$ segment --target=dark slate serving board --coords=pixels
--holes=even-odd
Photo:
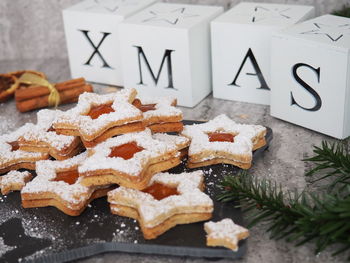
[[[237,253],[224,248],[206,246],[205,233],[203,227],[204,222],[177,226],[154,240],[145,240],[135,220],[114,215],[110,213],[106,198],[101,198],[92,202],[86,210],[78,217],[70,217],[52,207],[43,208],[23,209],[21,205],[20,195],[17,191],[6,196],[0,196],[0,262],[16,262],[20,260],[40,262],[65,262],[108,252],[122,252],[165,255],[216,258],[229,258],[234,259],[242,257],[246,251],[247,241],[241,241]],[[234,208],[232,203],[221,203],[215,201],[218,190],[215,186],[225,174],[234,174],[240,169],[230,165],[220,164],[202,168],[205,173],[206,191],[214,201],[214,212],[212,220],[217,221],[223,218],[232,218],[237,224],[243,224],[241,211]],[[264,152],[272,139],[272,130],[268,128],[267,139],[267,145],[254,152],[254,159]],[[176,172],[190,171],[183,163],[169,171]],[[185,124],[191,124],[196,122],[190,121],[184,121]]]

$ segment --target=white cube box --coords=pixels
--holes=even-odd
[[[270,43],[272,34],[277,31],[310,18],[314,17],[314,8],[310,6],[277,4],[257,3],[248,3],[244,2],[239,4],[216,19],[212,21],[211,26],[212,35],[213,87],[213,93],[215,98],[241,101],[268,105],[270,102],[270,89],[269,85],[270,69]]]
[[[123,85],[120,57],[119,36],[118,27],[123,20],[157,1],[154,0],[86,0],[64,10],[63,11],[63,17],[71,74],[73,78],[84,77],[86,80],[94,82],[115,85]]]
[[[341,139],[350,136],[350,19],[331,15],[326,15],[302,23],[277,34],[272,38],[271,69],[271,115],[316,131]]]
[[[198,103],[211,92],[211,68],[210,45],[210,21],[223,12],[223,8],[212,6],[158,3],[140,12],[122,23],[120,29],[123,70],[124,86],[136,88],[141,95],[173,96],[177,98],[178,105],[192,107]]]

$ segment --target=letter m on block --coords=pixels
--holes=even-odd
[[[174,50],[170,50],[166,49],[162,58],[160,66],[158,71],[156,75],[154,72],[151,67],[143,50],[142,47],[138,46],[134,46],[137,50],[138,54],[138,58],[139,74],[140,80],[138,84],[139,85],[147,85],[144,83],[142,62],[143,60],[147,71],[149,74],[155,85],[158,85],[159,80],[161,75],[164,70],[163,69],[163,68],[166,63],[166,71],[168,83],[166,87],[164,88],[170,88],[175,89],[173,83],[172,62],[171,55]]]

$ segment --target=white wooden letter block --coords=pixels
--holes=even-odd
[[[316,131],[341,139],[350,136],[350,19],[331,15],[326,15],[302,23],[277,34],[272,39],[271,86],[271,115]]]
[[[272,33],[314,16],[314,8],[310,6],[290,5],[258,3],[241,3],[211,22],[212,38],[213,84],[213,91],[214,97],[224,99],[269,105],[270,103],[270,89],[269,85],[270,69],[270,44]]]
[[[124,21],[120,27],[121,44],[124,82],[125,87],[135,87],[141,95],[173,96],[177,98],[178,104],[182,106],[193,107],[211,92],[211,67],[210,44],[210,21],[224,11],[221,7],[162,3],[158,3],[140,12],[134,16]]]
[[[73,78],[83,77],[89,81],[107,84],[118,85],[123,85],[120,57],[120,52],[118,30],[119,24],[126,18],[157,1],[155,0],[86,0],[64,10],[63,11],[63,16],[71,73]]]

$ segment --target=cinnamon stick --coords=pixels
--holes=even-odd
[[[17,89],[15,93],[15,99],[17,102],[35,98],[37,97],[48,96],[50,93],[49,89],[45,86],[31,85],[31,86],[24,88]],[[59,92],[79,87],[86,85],[85,80],[84,78],[76,78],[78,79],[74,79],[63,82],[57,83],[54,86],[58,91]]]
[[[64,89],[60,91],[59,92],[61,104],[63,104],[77,102],[80,94],[86,92],[92,92],[93,90],[92,86],[87,84],[86,85],[75,87],[68,89]],[[25,112],[30,111],[35,109],[44,108],[48,106],[48,99],[49,95],[47,94],[48,95],[32,98],[34,97],[30,97],[30,99],[19,101],[16,102],[17,109],[21,112]]]
[[[8,92],[8,89],[15,83],[16,79],[15,77],[9,74],[0,74],[0,103],[3,102],[7,101],[9,99],[13,96],[13,92]]]

